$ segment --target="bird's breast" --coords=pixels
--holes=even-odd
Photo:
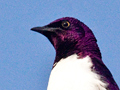
[[[60,60],[57,64],[53,69],[50,76],[47,90],[106,90],[105,88],[107,84],[102,82],[100,79],[100,76],[94,72],[91,68],[93,65],[90,57],[88,56],[84,57],[86,58],[78,59],[78,56],[75,54],[72,55],[66,58]]]

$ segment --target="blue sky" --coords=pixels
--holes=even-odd
[[[47,0],[0,0],[0,55],[0,90],[46,90],[49,77],[49,76],[55,56],[55,51],[53,47],[46,37],[38,33],[30,31],[30,28],[37,26],[42,26],[47,24],[56,19],[67,16],[73,17],[77,18],[86,24],[87,26],[91,28],[97,39],[98,40],[98,44],[102,53],[103,60],[107,67],[109,68],[113,75],[115,80],[119,86],[120,88],[120,32],[120,1],[118,0],[86,0],[88,1],[82,0]]]

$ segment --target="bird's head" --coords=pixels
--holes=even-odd
[[[35,27],[30,30],[32,30],[40,33],[46,36],[50,41],[53,45],[56,51],[56,56],[58,59],[63,58],[64,58],[75,53],[79,55],[80,57],[84,57],[85,55],[92,54],[96,54],[98,51],[100,54],[99,49],[96,43],[96,39],[93,34],[91,30],[83,23],[81,22],[77,19],[70,17],[63,17],[65,18],[61,18],[54,21],[49,24],[42,27]],[[101,59],[101,55],[97,55],[100,57]]]

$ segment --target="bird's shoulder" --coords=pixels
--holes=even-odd
[[[93,67],[92,68],[95,72],[101,76],[101,78],[100,79],[104,82],[108,83],[108,86],[105,88],[108,90],[119,90],[119,89],[116,83],[113,78],[113,77],[111,73],[104,63],[103,64],[102,60],[97,59],[99,58],[93,57],[95,58],[92,58]]]

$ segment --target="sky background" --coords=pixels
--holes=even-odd
[[[106,65],[110,70],[115,80],[119,86],[120,88],[120,32],[120,1],[118,0],[64,0],[0,0],[0,90],[46,90],[49,77],[49,76],[55,56],[55,51],[53,47],[46,37],[38,33],[29,30],[33,27],[45,25],[59,18],[68,16],[77,18],[78,19],[83,22],[90,28],[91,28],[97,39],[102,54],[103,60]]]

